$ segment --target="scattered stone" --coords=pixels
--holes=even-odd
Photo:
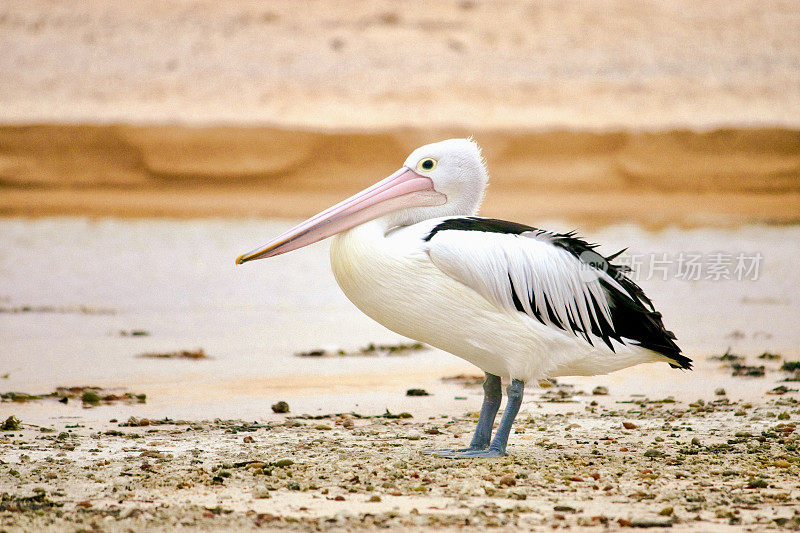
[[[731,353],[729,347],[725,353],[719,356],[714,356],[710,357],[710,360],[716,360],[726,362],[733,362],[742,361],[745,359],[743,356]]]
[[[140,354],[139,357],[143,358],[164,359],[183,359],[194,360],[207,359],[208,357],[202,348],[197,350],[184,350],[173,352],[157,352]]]
[[[361,356],[398,355],[412,351],[425,350],[429,348],[426,345],[419,343],[379,344],[372,343],[353,351],[347,351],[336,347],[316,348],[308,351],[296,352],[294,356],[303,357]]]
[[[402,412],[398,414],[394,414],[390,413],[388,409],[387,409],[385,413],[381,416],[382,418],[391,419],[406,419],[413,418],[413,417],[410,413],[406,412]]]
[[[345,351],[338,349],[329,349],[322,348],[301,352],[296,352],[294,356],[303,357],[320,357],[338,355],[345,355]]]
[[[725,396],[726,394],[726,390],[723,388],[718,388],[713,392],[718,396]]]
[[[16,431],[20,429],[21,425],[20,421],[14,415],[10,415],[0,426],[0,430],[5,431]]]
[[[392,345],[376,345],[372,343],[360,350],[364,354],[369,354],[385,352],[387,354],[393,354],[402,353],[410,351],[416,351],[429,349],[424,344],[416,342],[412,343],[400,343]]]
[[[798,370],[800,370],[800,361],[786,361],[781,365],[780,370],[784,371],[791,372]]]
[[[73,387],[57,387],[56,390],[48,394],[37,395],[17,392],[0,393],[0,399],[4,402],[8,401],[21,403],[33,401],[46,400],[55,400],[66,405],[70,399],[82,399],[84,407],[92,407],[100,404],[101,402],[110,404],[122,401],[128,403],[146,403],[146,395],[126,392],[124,393],[118,393],[103,389],[99,387],[83,386],[77,386]]]
[[[99,394],[93,390],[87,390],[81,395],[81,399],[84,404],[95,405],[99,405],[101,398]]]
[[[592,394],[593,395],[608,395],[609,393],[608,388],[604,386],[598,386],[593,389]]]
[[[6,512],[6,511],[19,513],[36,512],[51,510],[55,508],[63,507],[63,503],[50,500],[46,495],[46,490],[39,488],[34,488],[34,496],[21,496],[5,493],[0,494],[0,512]],[[9,473],[19,478],[19,473],[14,470]]]
[[[459,383],[464,386],[471,387],[482,385],[486,377],[477,375],[463,374],[458,374],[458,375],[447,377],[442,378],[442,382],[452,382]]]
[[[562,512],[575,513],[577,512],[575,508],[570,506],[562,505],[557,505],[552,509],[557,512]]]
[[[750,489],[761,488],[766,488],[769,486],[767,481],[763,478],[751,478],[747,483],[746,488]]]
[[[127,421],[119,424],[120,427],[145,427],[150,425],[151,421],[147,418],[128,417],[130,418]]]
[[[406,396],[428,396],[430,395],[426,390],[413,388],[414,389],[408,389],[406,393]]]
[[[104,308],[97,308],[89,306],[35,306],[25,305],[17,307],[0,307],[0,313],[44,313],[67,314],[102,315],[115,315],[117,310]]]
[[[70,419],[54,419],[55,433],[24,431],[17,435],[0,434],[10,458],[0,458],[0,479],[6,481],[4,491],[28,494],[38,484],[65,490],[51,497],[67,502],[64,510],[42,507],[43,515],[14,515],[23,530],[37,530],[35,520],[53,521],[52,529],[88,528],[106,518],[109,529],[136,529],[134,519],[184,521],[212,529],[233,530],[252,528],[327,530],[392,529],[534,529],[553,526],[569,530],[685,527],[711,532],[735,519],[744,528],[777,527],[788,529],[800,524],[788,519],[783,526],[770,517],[770,509],[792,504],[798,466],[797,399],[787,392],[761,397],[746,405],[719,396],[696,402],[652,400],[643,395],[627,395],[589,405],[590,397],[574,405],[548,405],[543,401],[516,421],[508,458],[480,461],[438,460],[418,452],[434,444],[420,439],[443,433],[454,439],[447,445],[463,445],[458,438],[472,433],[478,413],[455,413],[416,420],[401,414],[316,413],[264,424],[239,420],[170,421],[131,417],[120,425],[85,427]],[[198,507],[193,498],[198,494],[238,492],[251,499],[272,498],[274,514]],[[394,497],[419,496],[432,494],[434,511],[391,510]],[[0,512],[43,504],[2,494]],[[158,508],[158,492],[166,489],[178,492],[174,509]],[[306,492],[309,499],[290,508],[277,496],[291,491]],[[335,506],[324,500],[386,503],[354,512],[349,505]],[[560,382],[545,391],[529,391],[537,399],[569,388]],[[576,504],[592,500],[594,513],[585,513]],[[82,488],[77,490],[72,478],[76,472]],[[109,501],[108,485],[118,489]],[[95,502],[97,506],[79,506],[80,501]],[[540,507],[550,499],[552,512]],[[737,409],[748,418],[734,418]],[[84,389],[69,398],[82,398]],[[75,458],[88,459],[76,467]],[[269,448],[255,449],[255,441]]]
[[[672,527],[673,523],[671,519],[645,518],[635,519],[631,521],[631,527],[638,528],[668,528]]]
[[[509,475],[504,475],[499,481],[499,485],[501,486],[505,486],[509,487],[512,486],[516,486],[517,483],[515,478],[513,476]]]
[[[763,377],[765,374],[765,369],[764,365],[758,366],[753,366],[745,365],[737,363],[730,364],[732,371],[732,376],[737,377]]]
[[[289,404],[285,401],[279,401],[270,407],[274,413],[281,414],[290,412]]]

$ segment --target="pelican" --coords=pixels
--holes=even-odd
[[[662,319],[640,287],[625,275],[627,268],[611,263],[617,254],[605,258],[573,233],[556,233],[513,222],[476,216],[489,178],[479,146],[471,139],[450,139],[414,149],[400,169],[378,183],[308,219],[255,250],[237,257],[236,264],[280,255],[335,235],[330,252],[333,273],[344,294],[364,313],[396,333],[428,344],[469,361],[485,372],[484,397],[474,437],[467,448],[433,451],[436,455],[455,458],[491,458],[505,456],[510,430],[521,405],[525,382],[558,376],[603,374],[641,363],[663,361],[675,368],[691,369],[691,359],[681,354],[673,333],[665,329]],[[509,380],[506,408],[492,440],[492,430],[502,399],[501,378]]]

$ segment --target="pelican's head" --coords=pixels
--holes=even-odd
[[[388,227],[404,226],[436,217],[476,214],[489,178],[478,145],[470,139],[450,139],[420,147],[409,155],[402,168],[378,183],[314,216],[284,233],[260,248],[236,258],[237,265],[252,260],[270,257],[300,248],[380,217],[384,217]]]

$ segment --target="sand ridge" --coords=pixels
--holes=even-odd
[[[445,138],[472,135],[482,146],[493,178],[483,213],[522,220],[557,218],[595,224],[634,221],[650,226],[681,224],[794,223],[800,219],[800,131],[777,128],[647,132],[531,131],[500,129],[389,129],[377,132],[339,132],[239,126],[215,127],[43,124],[0,127],[0,215],[172,216],[307,217],[393,172],[416,146]]]

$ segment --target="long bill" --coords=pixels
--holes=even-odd
[[[441,205],[447,201],[446,196],[436,191],[430,178],[418,174],[407,167],[403,167],[385,179],[312,217],[280,235],[262,247],[240,256],[236,260],[237,265],[249,261],[276,256],[311,244],[392,212],[407,208]]]

